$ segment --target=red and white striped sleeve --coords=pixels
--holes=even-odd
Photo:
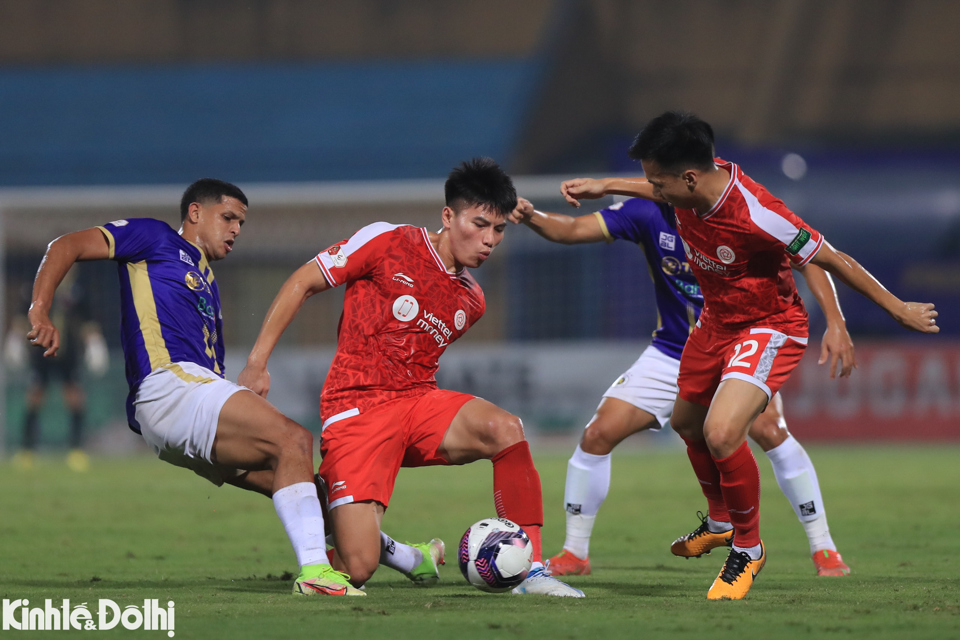
[[[390,241],[391,232],[401,226],[378,221],[361,229],[350,238],[335,244],[317,255],[315,259],[328,283],[333,287],[361,278],[369,272],[384,253]]]
[[[781,201],[766,195],[763,204],[754,193],[743,185],[737,184],[739,189],[747,205],[751,221],[758,229],[781,245],[791,261],[797,266],[804,266],[812,259],[823,245],[824,240],[821,234],[806,223],[802,219],[787,208]]]

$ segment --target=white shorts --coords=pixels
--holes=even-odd
[[[243,471],[211,462],[211,455],[222,407],[233,394],[245,388],[223,379],[204,367],[187,361],[163,366],[153,371],[141,383],[134,402],[135,417],[141,428],[142,436],[161,460],[189,469],[220,487],[228,479],[241,475]]]
[[[679,375],[680,361],[661,352],[653,346],[648,346],[634,364],[610,386],[603,396],[621,400],[649,413],[656,418],[661,427],[666,425],[670,418],[677,398],[678,390],[677,380]]]

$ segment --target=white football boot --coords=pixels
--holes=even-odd
[[[520,585],[513,589],[512,594],[534,594],[564,597],[584,598],[585,594],[580,590],[572,587],[548,574],[542,564],[530,571],[527,577]]]

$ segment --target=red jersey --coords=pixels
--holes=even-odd
[[[676,209],[677,225],[688,261],[701,287],[705,304],[699,323],[716,331],[733,332],[756,326],[772,328],[792,336],[804,337],[808,335],[807,314],[796,288],[790,263],[800,266],[808,264],[823,244],[822,235],[805,223],[762,186],[752,180],[735,164],[716,159],[716,164],[730,173],[730,180],[718,201],[708,212],[699,215],[692,209]]]
[[[337,350],[321,394],[321,415],[325,423],[334,418],[350,417],[392,399],[420,395],[437,388],[435,377],[439,358],[449,344],[464,334],[485,312],[485,301],[481,288],[465,269],[453,274],[447,271],[431,242],[426,229],[378,222],[363,228],[350,238],[334,245],[317,256],[316,260],[330,286],[346,285],[343,313],[339,324]]]

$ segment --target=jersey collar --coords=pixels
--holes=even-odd
[[[697,214],[700,219],[704,220],[710,217],[718,211],[728,197],[739,177],[739,169],[737,165],[729,162],[718,160],[715,166],[726,168],[730,174],[729,180],[725,188],[717,202],[703,215]]]
[[[451,278],[456,279],[462,275],[465,269],[464,267],[457,271],[452,273],[448,271],[438,253],[430,240],[428,229],[421,227],[422,234],[425,244],[440,270]]]

